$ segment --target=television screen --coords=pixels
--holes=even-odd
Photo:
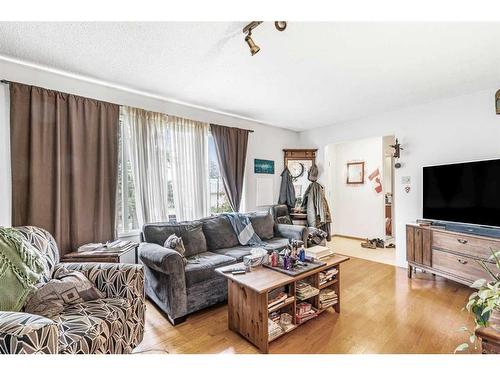
[[[500,160],[490,160],[484,161],[423,167],[423,219],[436,220],[475,224],[500,227]]]

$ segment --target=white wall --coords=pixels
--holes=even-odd
[[[0,60],[0,78],[8,80],[47,88],[110,102],[122,105],[126,105],[211,123],[255,130],[249,137],[244,194],[242,205],[243,210],[256,210],[255,177],[253,170],[253,158],[275,160],[275,175],[270,177],[274,182],[274,196],[276,202],[279,193],[280,175],[283,165],[283,148],[293,148],[298,146],[299,134],[296,132],[261,124],[256,122],[166,101],[90,82],[67,76],[6,61]],[[10,225],[11,220],[10,209],[10,153],[8,148],[9,110],[7,89],[3,86],[0,92],[0,220],[0,225]]]
[[[396,250],[398,264],[405,267],[405,224],[414,221],[421,216],[422,206],[421,178],[422,166],[438,163],[447,163],[500,157],[500,116],[495,114],[494,95],[496,90],[492,89],[463,96],[399,110],[363,119],[312,130],[301,133],[301,146],[306,147],[319,147],[318,161],[323,161],[327,144],[338,143],[361,138],[393,134],[398,137],[404,149],[401,156],[402,168],[395,170],[395,185],[394,189],[395,209]],[[411,191],[407,194],[401,182],[402,176],[409,176],[411,180]],[[333,217],[335,221],[335,211]]]
[[[333,216],[333,234],[365,238],[384,238],[384,220],[383,216],[384,204],[384,193],[375,193],[373,182],[368,179],[368,175],[378,168],[381,174],[383,166],[383,150],[382,137],[371,137],[353,141],[330,145],[332,154],[325,163],[326,169],[331,169],[329,179],[324,181],[326,186],[331,186],[331,192],[330,199]],[[347,184],[347,162],[365,161],[365,180],[363,184]]]

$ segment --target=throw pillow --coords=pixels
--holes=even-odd
[[[278,217],[276,220],[278,224],[287,224],[292,225],[292,222],[289,216],[280,216],[282,217]]]
[[[104,293],[98,290],[88,278],[82,273],[78,271],[74,271],[61,267],[54,272],[53,278],[46,283],[37,284],[37,289],[29,296],[24,309],[25,312],[52,318],[62,313],[65,305],[70,305],[105,298]]]
[[[185,256],[185,252],[186,252],[183,242],[182,238],[175,235],[175,234],[171,234],[167,239],[164,244],[164,247],[177,251],[181,256],[184,264],[185,265],[187,264],[187,260]]]

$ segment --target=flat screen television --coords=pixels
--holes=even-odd
[[[423,218],[430,220],[471,224],[500,227],[500,159],[423,167]]]

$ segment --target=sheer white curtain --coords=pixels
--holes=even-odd
[[[122,106],[120,110],[120,116],[122,127],[123,147],[127,148],[124,152],[131,164],[135,193],[135,200],[138,223],[141,228],[144,223],[168,221],[168,179],[170,141],[169,136],[169,123],[167,115],[130,107]],[[126,168],[126,164],[122,166]]]
[[[208,173],[208,134],[209,124],[201,122],[180,118],[173,116],[169,116],[170,133],[172,157],[173,187],[174,202],[177,221],[198,219],[208,215],[209,211],[209,194],[208,190],[209,186]]]

